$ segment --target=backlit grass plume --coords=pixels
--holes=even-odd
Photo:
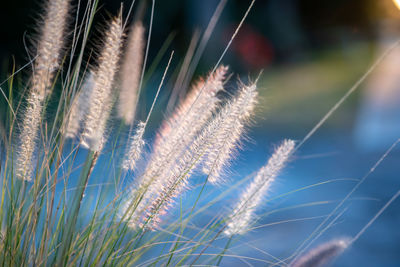
[[[306,253],[293,263],[288,266],[291,267],[322,267],[327,265],[345,250],[350,244],[350,239],[345,238],[341,238],[324,243]]]
[[[219,100],[217,93],[223,89],[223,84],[228,67],[220,66],[214,74],[209,75],[207,82],[196,83],[193,90],[178,107],[173,114],[161,128],[154,146],[150,161],[136,186],[140,189],[134,191],[134,194],[142,194],[141,199],[132,218],[133,222],[139,220],[149,205],[157,199],[163,190],[165,191],[171,177],[176,177],[177,164],[186,151],[196,138],[199,132],[211,117],[218,106]]]
[[[30,180],[33,170],[33,157],[35,150],[41,120],[41,116],[43,109],[43,103],[47,95],[50,91],[54,75],[60,65],[60,59],[64,41],[70,2],[70,0],[53,0],[47,2],[47,6],[41,28],[38,42],[36,48],[36,53],[33,70],[28,93],[27,102],[27,106],[24,112],[20,126],[19,145],[17,149],[16,162],[16,176],[21,179]]]
[[[68,21],[68,14],[71,0],[49,0],[47,3],[46,12],[42,24],[38,41],[31,84],[31,91],[35,92],[42,96],[44,96],[50,90],[53,77],[60,65],[61,53],[64,47],[65,31]]]
[[[172,205],[176,197],[179,196],[189,183],[189,179],[194,169],[202,162],[202,158],[212,153],[219,133],[224,128],[232,128],[232,118],[240,118],[244,117],[248,119],[255,105],[257,95],[255,83],[248,86],[241,86],[238,93],[234,96],[232,100],[227,102],[223,108],[219,112],[204,128],[196,137],[192,143],[181,152],[178,150],[173,162],[169,165],[165,166],[164,170],[162,174],[163,179],[156,183],[150,184],[148,193],[153,194],[149,198],[154,197],[149,209],[145,218],[145,222],[152,220],[154,224],[159,222],[159,216],[165,213],[168,207]]]
[[[111,22],[104,38],[103,47],[98,60],[98,66],[93,72],[93,84],[89,108],[84,123],[84,127],[82,137],[82,144],[86,147],[93,151],[101,151],[106,138],[105,134],[107,121],[111,111],[112,106],[113,86],[115,75],[118,69],[118,65],[120,57],[123,34],[122,19],[120,14]]]
[[[144,122],[139,122],[136,129],[130,136],[128,142],[128,147],[122,164],[122,168],[125,170],[129,170],[134,171],[138,160],[139,160],[141,155],[143,152],[143,147],[145,143],[143,139],[143,135],[145,130],[146,123]]]
[[[43,97],[38,94],[32,91],[27,100],[27,105],[21,126],[22,127],[21,132],[19,135],[19,145],[17,149],[15,168],[17,178],[26,180],[30,180],[34,169],[33,164],[33,157],[35,150],[41,119],[42,112],[43,108]]]
[[[202,156],[210,150],[210,142],[216,129],[216,124],[214,120],[202,132],[198,134],[195,140],[177,157],[175,161],[164,175],[164,180],[153,191],[150,184],[150,192],[156,196],[147,209],[142,224],[144,223],[153,227],[157,226],[161,220],[161,216],[166,214],[169,208],[173,206],[176,198],[180,196],[183,191],[189,187],[189,179],[198,165],[200,164]]]
[[[208,180],[212,183],[217,183],[221,182],[221,178],[224,166],[228,163],[240,140],[245,130],[245,127],[254,111],[255,105],[257,102],[257,94],[258,96],[255,83],[248,86],[242,85],[240,91],[233,102],[227,104],[220,114],[218,120],[221,120],[220,125],[214,135],[211,146],[211,150],[207,153],[203,167],[203,172],[208,175]]]
[[[339,208],[400,141],[396,142],[329,215],[279,220],[254,227],[258,209],[262,207],[264,198],[294,152],[298,150],[342,103],[343,97],[296,146],[294,140],[284,140],[275,150],[265,165],[251,176],[247,187],[240,188],[247,180],[237,181],[226,176],[228,165],[233,159],[253,118],[258,101],[259,91],[258,82],[238,83],[237,88],[225,91],[228,78],[228,67],[220,65],[254,4],[253,0],[211,72],[194,82],[189,90],[186,86],[201,61],[201,54],[211,48],[207,43],[227,1],[220,1],[210,22],[203,32],[195,32],[183,64],[175,63],[175,51],[171,51],[173,34],[169,36],[156,54],[143,55],[145,47],[145,30],[138,18],[150,19],[147,24],[150,38],[157,13],[155,1],[142,1],[136,6],[135,2],[108,22],[95,53],[87,44],[91,43],[97,15],[104,6],[100,0],[79,1],[70,20],[74,27],[68,36],[67,28],[70,0],[48,0],[33,61],[33,72],[28,84],[27,93],[22,100],[18,97],[20,72],[16,71],[0,85],[1,104],[0,115],[4,120],[0,125],[0,266],[229,266],[238,264],[229,261],[238,260],[240,264],[284,265],[294,267],[317,267],[327,263],[350,246],[350,241],[343,239],[334,240],[301,255],[326,229],[330,229],[342,215]],[[265,251],[256,247],[257,254],[267,259],[242,255],[241,243],[236,244],[246,232],[270,225],[278,226],[296,221],[312,222],[325,218],[318,228],[294,251]],[[151,106],[146,103],[137,105],[142,78],[146,76],[143,89],[149,92],[169,51],[170,56]],[[290,194],[345,179],[332,179],[280,194],[277,198],[283,198]],[[351,242],[357,239],[400,194],[400,190],[356,236]],[[122,52],[125,27],[128,21],[133,21],[126,48],[126,54]],[[335,202],[321,200],[292,206],[306,208]],[[171,112],[177,90],[187,92]],[[173,92],[166,112],[157,101],[164,103],[171,88]],[[278,207],[270,212],[291,211],[292,207],[286,208]],[[64,47],[64,39],[71,35],[70,47]],[[166,115],[160,124],[150,119]],[[144,68],[144,58],[149,59],[149,71]],[[252,247],[252,240],[245,240],[244,247]],[[112,122],[113,113],[123,121]],[[62,59],[69,63],[60,71]],[[146,9],[146,2],[152,2],[151,10]],[[36,166],[34,183],[25,182],[33,177]],[[233,198],[234,206],[225,213]],[[233,183],[221,183],[227,178]],[[134,119],[147,113],[146,118]],[[144,108],[136,113],[137,107]]]
[[[85,80],[81,89],[75,97],[72,102],[71,107],[69,111],[63,133],[66,138],[73,138],[78,136],[82,121],[86,116],[88,110],[89,110],[92,97],[93,83],[94,83],[93,76],[92,72],[89,72],[87,77]]]
[[[220,101],[217,94],[224,89],[223,86],[228,69],[228,66],[220,66],[215,72],[208,75],[206,79],[202,78],[198,79],[193,85],[190,91],[184,99],[175,109],[169,118],[163,122],[157,135],[154,147],[154,151],[171,149],[171,145],[178,141],[186,145],[187,145],[187,140],[193,140],[194,137],[198,132],[208,121],[211,117],[213,113],[217,108]],[[181,138],[183,138],[186,142],[182,142]]]
[[[254,219],[254,211],[261,205],[263,200],[271,185],[281,170],[286,164],[295,146],[295,142],[291,140],[285,140],[275,151],[268,161],[268,163],[258,171],[252,182],[242,194],[238,202],[232,212],[227,223],[224,233],[229,236],[237,234],[244,234],[248,229],[249,225]]]
[[[131,28],[126,49],[126,53],[124,57],[121,69],[121,85],[118,103],[118,114],[120,118],[122,118],[125,123],[129,125],[133,123],[134,119],[138,97],[138,93],[143,64],[145,44],[145,29],[141,21],[136,21]]]

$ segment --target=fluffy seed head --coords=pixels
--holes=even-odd
[[[199,165],[202,156],[209,148],[208,143],[211,137],[212,131],[204,129],[183,153],[183,154],[176,158],[176,160],[163,175],[164,179],[164,183],[158,185],[159,188],[157,197],[152,201],[146,211],[146,215],[142,222],[146,222],[150,228],[154,228],[160,221],[160,217],[167,212],[167,211],[174,203],[176,198],[181,195],[184,190],[188,188],[189,180],[194,169]]]
[[[83,120],[89,107],[89,104],[91,100],[91,96],[93,87],[93,83],[94,81],[92,72],[89,73],[81,89],[75,97],[72,103],[69,114],[68,114],[66,123],[64,127],[63,133],[66,138],[73,138],[77,136],[79,132],[82,120]]]
[[[129,125],[132,124],[135,116],[139,87],[142,70],[143,61],[145,45],[145,29],[140,21],[136,21],[132,27],[129,37],[125,55],[121,71],[121,86],[118,105],[118,116],[123,119],[125,123]]]
[[[32,77],[32,86],[31,90],[42,97],[49,91],[54,73],[59,68],[61,53],[63,47],[64,37],[64,30],[67,24],[67,20],[70,3],[70,0],[52,0],[47,2],[46,12],[39,39],[37,46],[37,54],[34,65],[34,71]]]
[[[211,145],[212,149],[207,153],[203,168],[203,172],[208,175],[208,180],[212,183],[217,183],[221,182],[221,177],[223,169],[228,163],[239,142],[241,137],[244,133],[245,127],[253,113],[257,100],[258,95],[255,83],[248,86],[242,85],[241,89],[234,99],[227,103],[218,115],[216,119],[220,125],[215,133],[214,138]]]
[[[323,244],[311,250],[302,256],[297,260],[294,263],[290,264],[290,267],[320,267],[324,266],[330,262],[336,257],[340,254],[349,246],[351,242],[348,238],[340,238],[342,239],[337,239]]]
[[[144,174],[138,184],[138,192],[142,192],[141,200],[136,209],[130,225],[143,225],[146,221],[150,221],[145,225],[154,227],[159,221],[161,216],[174,202],[174,198],[187,188],[189,178],[192,171],[200,161],[200,155],[204,154],[204,149],[209,148],[206,144],[212,135],[209,128],[202,130],[207,121],[212,117],[212,114],[217,107],[219,100],[216,95],[219,91],[223,90],[223,84],[228,67],[223,66],[218,68],[214,74],[209,77],[207,83],[202,79],[194,85],[191,91],[175,110],[169,119],[162,126],[156,142],[151,160],[148,165]]]
[[[122,20],[120,16],[117,16],[110,24],[109,28],[104,37],[104,45],[100,55],[97,69],[93,73],[93,86],[90,105],[85,119],[82,137],[82,145],[83,145],[93,151],[101,151],[104,143],[105,137],[106,124],[112,107],[112,88],[115,75],[117,71],[123,35]]]
[[[201,78],[193,84],[191,90],[185,98],[175,109],[170,118],[164,121],[158,133],[154,146],[154,150],[162,149],[168,141],[168,143],[172,143],[174,139],[178,138],[179,139],[184,135],[187,140],[193,140],[198,131],[203,128],[212,115],[219,103],[217,93],[223,90],[223,84],[228,70],[228,66],[220,66],[213,74],[208,75],[207,79],[205,80]]]
[[[143,139],[143,135],[145,130],[146,123],[142,122],[140,122],[137,127],[136,131],[129,137],[129,141],[127,152],[124,158],[124,160],[122,164],[122,168],[125,170],[134,170],[138,161],[140,157],[145,143]]]
[[[45,98],[49,91],[53,78],[55,72],[60,65],[60,57],[63,46],[64,36],[64,31],[66,27],[69,8],[70,0],[53,0],[47,2],[46,14],[42,23],[41,30],[38,42],[28,99],[28,105],[25,111],[22,120],[22,127],[19,137],[20,143],[17,149],[16,168],[16,173],[18,178],[30,181],[33,170],[33,157],[41,120],[41,115],[43,108],[43,103]]]
[[[162,192],[168,188],[168,184],[171,184],[170,180],[177,176],[176,171],[181,168],[180,159],[190,147],[193,143],[200,131],[211,117],[218,105],[219,101],[217,93],[223,89],[223,84],[228,67],[222,66],[216,70],[214,74],[208,77],[207,82],[203,81],[196,83],[191,92],[174,112],[168,120],[168,122],[163,124],[156,140],[152,157],[138,185],[139,188],[145,188],[140,191],[145,191],[137,210],[137,217],[147,209],[148,205],[155,202]]]
[[[175,110],[168,120],[164,122],[158,134],[152,157],[138,185],[139,190],[135,191],[141,194],[141,200],[133,214],[130,225],[140,225],[155,226],[159,221],[162,214],[174,203],[174,199],[184,191],[188,184],[188,180],[192,172],[201,160],[201,156],[204,155],[209,148],[208,144],[215,131],[215,126],[211,132],[211,126],[204,128],[219,104],[217,93],[223,89],[223,85],[228,68],[222,65],[211,75],[205,80],[202,79],[193,86],[191,91]]]
[[[284,167],[293,151],[296,143],[292,140],[285,140],[275,151],[268,161],[266,165],[259,170],[252,182],[242,194],[227,222],[227,226],[224,232],[228,237],[237,234],[244,234],[248,229],[250,223],[254,217],[254,213],[256,209],[262,202],[263,198],[268,191],[271,185],[283,167]]]
[[[42,97],[34,92],[32,92],[28,99],[28,104],[23,118],[21,132],[19,136],[20,143],[18,149],[17,148],[16,162],[15,166],[17,178],[25,180],[30,180],[33,172],[33,157],[38,134],[38,130],[40,125],[41,119],[41,115],[43,108],[42,102]]]

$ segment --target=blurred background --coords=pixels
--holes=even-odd
[[[255,4],[243,26],[222,62],[230,66],[233,75],[227,91],[234,89],[238,77],[244,81],[256,78],[260,70],[265,69],[259,82],[261,98],[254,124],[248,134],[250,141],[246,141],[233,164],[228,179],[235,181],[264,165],[274,148],[284,138],[301,140],[326,113],[366,72],[377,59],[400,39],[400,4],[394,0],[258,0]],[[367,172],[400,135],[400,47],[396,47],[361,85],[358,89],[301,148],[270,193],[273,200],[267,203],[260,213],[269,214],[258,221],[258,225],[266,225],[251,232],[232,247],[232,253],[270,260],[269,254],[282,259],[288,256],[307,238],[323,219]],[[174,68],[180,67],[192,44],[201,37],[220,1],[210,0],[158,0],[155,6],[153,34],[150,41],[149,66],[165,46],[166,52],[143,94],[143,109],[138,116],[144,117],[154,94],[159,80],[170,51],[175,50]],[[315,241],[315,245],[339,236],[354,236],[400,187],[400,150],[396,148],[342,207],[346,209],[336,223]],[[400,200],[392,204],[356,243],[335,262],[332,266],[400,266]],[[19,67],[26,64],[40,7],[41,1],[15,0],[0,2],[0,61],[3,78],[9,72],[13,62]],[[194,75],[204,75],[214,66],[250,3],[242,0],[228,0],[195,70]],[[152,121],[152,129],[154,130],[182,92],[174,92],[171,78],[165,88]],[[96,23],[102,25],[113,14],[117,14],[120,4],[120,0],[102,0]],[[226,258],[221,264],[228,266],[238,265],[238,260]],[[310,185],[316,186],[281,197],[278,196]],[[148,8],[144,14],[144,20],[147,25],[150,17]],[[225,189],[222,185],[211,194],[217,194]],[[253,266],[265,265],[259,262],[248,260]],[[229,208],[221,203],[221,213]],[[125,8],[130,5],[131,1],[125,1]],[[149,139],[155,135],[150,130]],[[185,197],[191,199],[189,192]]]

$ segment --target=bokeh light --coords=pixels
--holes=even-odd
[[[400,0],[393,0],[393,2],[397,7],[400,11]]]

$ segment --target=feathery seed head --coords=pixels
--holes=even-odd
[[[290,267],[320,267],[324,266],[331,261],[345,250],[351,243],[350,239],[346,238],[339,239],[333,240],[323,244],[311,250],[302,256],[297,260],[294,263],[290,264]]]
[[[16,173],[18,178],[30,181],[33,170],[33,157],[41,120],[41,115],[43,108],[43,103],[45,98],[49,91],[53,78],[55,72],[60,64],[61,50],[62,52],[64,37],[64,31],[66,27],[69,8],[70,0],[54,0],[46,2],[48,4],[41,29],[39,40],[37,44],[37,49],[31,81],[28,99],[28,105],[24,113],[21,131],[19,137],[20,143],[17,149],[16,168]]]
[[[63,133],[66,138],[73,138],[77,136],[80,129],[81,123],[85,116],[89,108],[93,86],[94,81],[92,72],[89,72],[85,80],[81,89],[78,93],[74,98],[72,102],[69,114],[67,115],[67,119],[66,123],[64,127]]]
[[[206,144],[210,137],[209,132],[207,131],[202,131],[190,145],[176,160],[163,174],[164,180],[152,185],[153,186],[158,189],[157,193],[152,192],[154,196],[149,204],[145,212],[146,216],[143,218],[143,222],[147,222],[146,227],[153,228],[161,221],[160,217],[165,214],[170,207],[174,204],[176,198],[181,195],[183,191],[187,189],[189,185],[189,179],[193,171],[200,162],[201,157],[207,148]]]
[[[136,130],[129,138],[129,142],[127,152],[125,156],[124,160],[122,164],[122,168],[125,170],[134,170],[138,161],[140,157],[145,143],[143,139],[143,135],[145,130],[146,125],[147,124],[143,122],[139,122],[139,123]]]
[[[201,78],[193,84],[191,89],[185,98],[175,109],[170,118],[164,121],[157,135],[154,145],[155,151],[160,146],[163,139],[167,139],[173,128],[175,136],[179,133],[178,128],[185,130],[188,137],[188,139],[193,139],[193,134],[197,133],[207,122],[210,118],[215,110],[218,106],[219,100],[217,97],[217,93],[223,90],[223,85],[229,67],[221,65],[213,74],[210,73],[207,77],[207,79]],[[189,127],[192,130],[188,130]]]
[[[219,91],[223,90],[223,84],[228,67],[222,66],[217,69],[213,75],[209,76],[208,81],[200,80],[192,89],[185,99],[176,109],[168,121],[161,129],[154,150],[152,157],[142,177],[138,184],[139,191],[144,192],[138,205],[131,222],[132,225],[144,225],[145,221],[149,221],[146,226],[151,227],[159,222],[161,214],[165,213],[166,209],[174,203],[174,199],[183,191],[187,188],[189,178],[193,170],[200,161],[201,155],[205,154],[205,149],[209,148],[207,144],[213,132],[209,131],[210,127],[203,129],[217,107],[219,100],[216,95]],[[168,128],[164,127],[168,124]]]
[[[255,84],[252,84],[248,86],[242,85],[240,90],[236,96],[224,106],[215,119],[219,125],[210,146],[212,147],[206,156],[203,166],[203,172],[208,175],[208,180],[212,183],[220,183],[223,169],[229,162],[245,130],[247,124],[253,113],[257,100],[257,88]]]
[[[41,95],[36,94],[35,92],[31,92],[31,94],[28,99],[28,105],[25,111],[24,116],[22,123],[21,133],[19,135],[19,145],[17,151],[15,166],[17,178],[30,181],[34,170],[33,165],[33,157],[35,149],[37,139],[38,131],[40,125],[42,109],[43,109],[42,99]]]
[[[242,194],[227,222],[227,226],[224,232],[228,237],[237,234],[244,234],[248,229],[250,223],[254,217],[254,213],[256,209],[262,202],[264,196],[265,196],[276,177],[286,164],[290,157],[295,147],[295,142],[292,140],[285,140],[275,151],[268,161],[266,165],[259,170],[252,182]]]
[[[43,24],[41,28],[41,32],[37,46],[37,54],[34,65],[34,71],[32,77],[32,88],[31,90],[44,97],[49,91],[54,74],[54,72],[58,69],[60,62],[61,52],[63,48],[64,36],[64,31],[67,25],[67,21],[70,3],[70,0],[53,0],[47,2],[47,6]]]
[[[115,73],[117,72],[123,35],[122,20],[121,16],[117,16],[110,24],[109,28],[104,37],[104,45],[102,51],[101,51],[98,65],[93,74],[93,86],[89,108],[85,119],[82,137],[82,145],[83,145],[93,151],[99,151],[102,149],[105,139],[106,124],[112,108],[112,89]]]
[[[142,69],[145,45],[145,29],[143,25],[140,21],[136,21],[132,27],[128,40],[126,52],[121,70],[121,86],[118,105],[118,116],[123,119],[126,124],[132,124],[134,119],[138,97],[138,93]]]

